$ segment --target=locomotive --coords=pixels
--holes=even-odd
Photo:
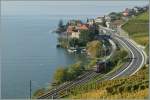
[[[104,72],[105,71],[106,63],[103,61],[97,61],[96,64],[95,72],[97,73]]]

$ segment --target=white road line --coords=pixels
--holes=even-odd
[[[136,47],[134,43],[133,45],[133,42],[127,39],[127,41],[131,43],[137,50],[142,56],[142,62],[139,67],[138,67],[136,71],[133,72],[130,76],[134,75],[144,64],[145,62],[145,58],[143,52],[145,51],[141,50],[138,50],[140,49]]]
[[[132,44],[132,47],[133,45],[142,56],[142,62],[135,72],[133,72],[130,76],[134,75],[144,64],[146,64],[147,57],[146,53],[142,50],[140,52],[140,49],[138,47],[134,46],[138,44],[134,44],[137,43],[132,40],[130,40],[127,38],[126,40],[130,43]],[[119,36],[119,35],[118,34],[118,36]],[[133,42],[134,42],[135,43],[133,43]]]
[[[112,47],[112,51],[110,55],[105,58],[105,60],[107,60],[111,58],[114,53],[116,49],[116,44],[114,42],[114,40],[113,42],[110,38],[109,41],[111,43]]]
[[[109,80],[111,80],[115,78],[123,73],[129,68],[130,68],[131,64],[132,66],[133,61],[134,60],[132,60],[129,66],[122,71],[118,74]],[[125,44],[126,48],[128,48],[128,51],[129,49],[131,53],[133,58],[134,58],[134,55],[132,51],[123,41],[118,38],[117,39],[124,44]],[[119,44],[123,45],[121,43]]]

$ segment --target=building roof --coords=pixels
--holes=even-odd
[[[81,24],[81,26],[77,27],[77,29],[82,30],[88,30],[88,25],[86,24]]]
[[[87,25],[83,24],[79,27],[81,28],[79,29],[86,30],[88,29]]]
[[[67,31],[67,33],[71,33],[73,30],[73,26],[68,26]]]
[[[105,17],[98,17],[95,19],[103,19]]]

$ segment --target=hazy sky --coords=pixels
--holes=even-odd
[[[6,1],[8,2],[4,1],[1,3],[2,7],[2,12],[1,12],[3,16],[7,16],[24,15],[60,15],[69,15],[67,14],[74,15],[79,15],[81,14],[88,15],[90,14],[97,15],[101,13],[101,14],[108,13],[111,11],[121,11],[125,8],[127,7],[142,6],[149,3],[147,2],[149,1]]]

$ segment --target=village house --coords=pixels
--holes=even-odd
[[[128,15],[129,17],[129,9],[127,7],[123,12],[123,16],[127,17]]]
[[[139,7],[135,6],[133,9],[133,11],[134,11],[136,15],[145,11],[149,9],[149,6],[147,5],[143,7]]]
[[[67,31],[68,36],[71,38],[79,38],[80,32],[80,31],[84,30],[88,30],[89,29],[87,24],[78,24],[75,26],[70,26],[72,25],[68,26]]]
[[[109,21],[110,22],[111,21],[111,17],[107,15],[108,16],[104,16],[105,21]]]
[[[104,27],[100,25],[98,26],[99,28],[99,35],[105,35],[106,33],[105,27]]]
[[[74,27],[70,25],[71,26],[68,26],[66,31],[68,35],[71,35],[72,32]]]
[[[139,13],[139,8],[138,7],[134,7],[133,9],[135,13]]]
[[[147,5],[143,7],[144,11],[148,10],[149,9],[149,5]]]
[[[70,20],[68,23],[70,24],[68,25],[75,26],[79,24],[82,24],[81,20]]]
[[[111,22],[110,21],[106,21],[105,23],[107,28],[111,28],[110,27]]]
[[[127,8],[122,12],[124,13],[122,13],[124,17],[132,16],[132,17],[147,10],[148,8],[148,6],[140,7],[136,6],[131,9]]]
[[[80,26],[76,26],[76,29],[79,30],[88,30],[88,24],[81,24]]]
[[[95,23],[94,19],[88,19],[87,24],[91,26],[92,25]]]
[[[104,19],[104,17],[98,17],[95,19],[95,23],[99,23],[99,24],[103,23]]]
[[[123,24],[123,20],[116,20],[112,22],[110,27],[113,29],[114,29]]]
[[[80,31],[76,29],[77,30],[73,30],[70,36],[72,38],[79,38],[80,32]]]
[[[110,28],[111,21],[111,17],[109,16],[104,16],[105,22],[107,28]]]

